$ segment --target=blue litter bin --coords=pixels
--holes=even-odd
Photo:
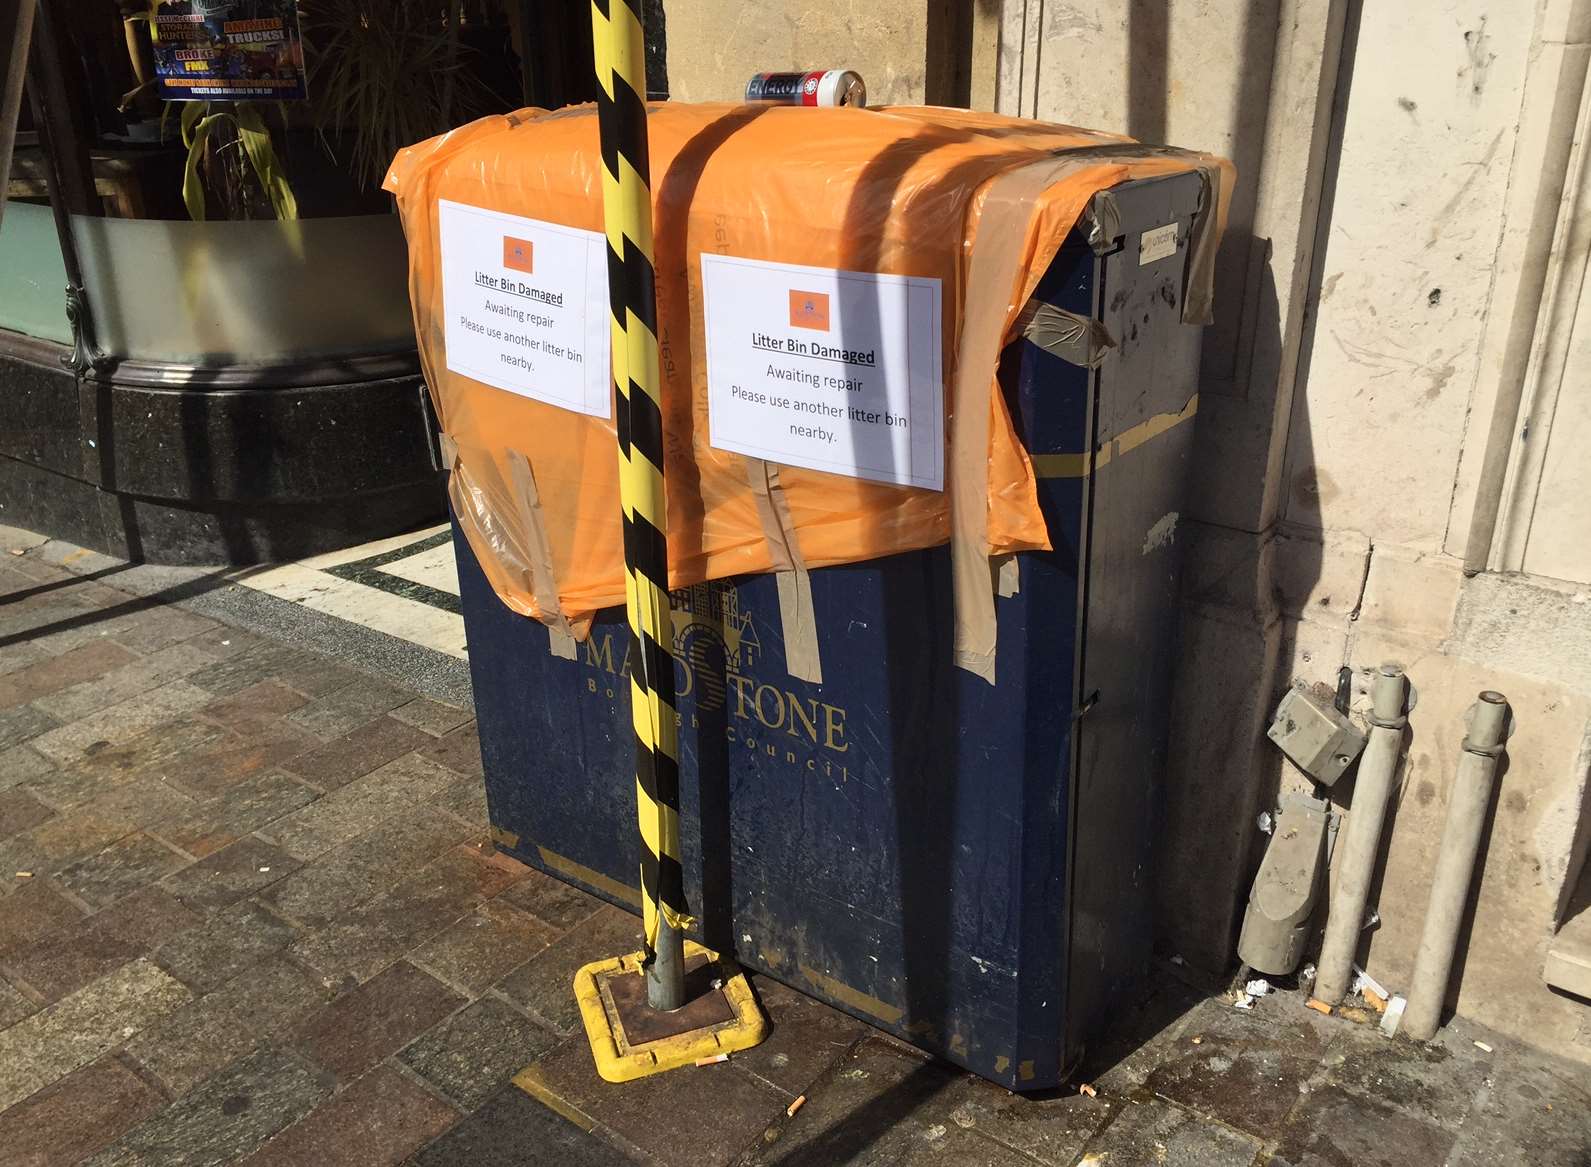
[[[1185,242],[1202,196],[1198,174],[1129,182],[1112,190],[1116,238],[1088,242],[1075,230],[1039,285],[1038,300],[1104,323],[1118,347],[1093,371],[1022,339],[1003,353],[1000,384],[1040,478],[1039,494],[1054,551],[1019,555],[1019,590],[998,600],[997,685],[953,667],[950,554],[942,547],[811,573],[824,683],[794,680],[785,665],[775,579],[758,575],[692,587],[675,594],[674,635],[681,724],[682,837],[687,893],[704,941],[743,963],[1016,1091],[1060,1084],[1114,1006],[1141,983],[1150,957],[1155,847],[1176,630],[1180,515],[1192,446],[1201,330],[1180,321],[1187,246],[1157,258],[1169,222]],[[512,612],[494,595],[465,539],[454,533],[492,826],[500,847],[525,862],[635,911],[639,899],[625,623],[621,609],[602,614],[573,661],[550,654],[546,628]]]

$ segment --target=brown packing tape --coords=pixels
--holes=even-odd
[[[1031,455],[1034,473],[1040,478],[1061,478],[1084,477],[1159,435],[1196,416],[1199,396],[1195,393],[1183,408],[1175,413],[1157,414],[1104,441],[1092,457],[1087,453],[1068,453]]]
[[[1017,307],[1011,300],[1022,263],[1031,205],[1045,188],[1068,173],[1089,164],[1093,150],[1050,156],[1005,172],[990,182],[971,255],[957,361],[951,389],[950,488],[951,533],[950,542],[954,591],[954,663],[994,685],[996,640],[995,585],[988,558],[987,471],[991,370],[997,368],[999,352]]]
[[[561,613],[546,530],[534,476],[528,460],[519,450],[509,449],[505,454],[514,479],[515,496],[520,505],[521,515],[528,542],[528,561],[533,595],[549,634],[549,651],[553,656],[569,660],[576,660],[576,636],[569,622]]]
[[[1116,240],[1121,235],[1119,206],[1110,190],[1095,192],[1081,215],[1085,238],[1096,255],[1108,254],[1114,247]]]
[[[1189,253],[1184,272],[1182,319],[1184,324],[1207,325],[1213,323],[1213,287],[1215,259],[1224,222],[1222,199],[1223,189],[1220,177],[1207,165],[1197,168],[1203,184],[1203,198],[1190,230]]]
[[[1019,561],[1015,555],[998,556],[994,561],[996,566],[996,583],[998,595],[1002,598],[1011,598],[1020,592],[1020,576]]]
[[[788,672],[791,676],[813,683],[822,683],[822,676],[809,571],[801,554],[790,516],[788,501],[780,485],[778,466],[760,459],[745,458],[747,481],[753,493],[775,571],[781,623]]]
[[[1117,343],[1104,324],[1095,318],[1081,315],[1041,301],[1030,301],[1017,320],[1017,331],[1043,350],[1080,367],[1096,369],[1108,353]]]

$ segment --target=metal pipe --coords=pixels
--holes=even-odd
[[[1505,696],[1493,691],[1483,691],[1473,708],[1450,798],[1449,809],[1433,876],[1430,898],[1401,1030],[1416,1040],[1430,1040],[1438,1030],[1459,934],[1472,883],[1484,826],[1493,793],[1496,768],[1505,737],[1509,711]]]
[[[1519,414],[1554,248],[1559,243],[1557,225],[1573,150],[1579,141],[1575,132],[1587,75],[1587,54],[1566,50],[1545,132],[1543,157],[1531,167],[1539,176],[1529,220],[1516,294],[1498,374],[1497,388],[1472,510],[1464,558],[1463,573],[1472,576],[1488,568],[1509,465],[1519,428]],[[1575,0],[1567,22],[1566,43],[1581,44],[1591,32],[1591,2]]]
[[[1376,857],[1406,721],[1407,681],[1399,665],[1383,664],[1372,685],[1372,729],[1359,763],[1352,804],[1340,845],[1343,852],[1333,876],[1330,910],[1313,993],[1315,999],[1336,1006],[1348,991]]]
[[[660,915],[652,958],[645,966],[648,1003],[652,1009],[670,1011],[684,1006],[684,973],[683,932],[672,924],[666,916]]]
[[[684,1005],[682,933],[689,924],[684,894],[679,833],[678,734],[668,574],[667,516],[657,332],[641,0],[592,0],[599,139],[603,164],[602,201],[606,233],[621,506],[625,530],[626,608],[632,643],[631,700],[636,743],[636,794],[641,843],[641,882],[648,1004],[655,1010],[674,1010]]]

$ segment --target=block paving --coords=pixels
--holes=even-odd
[[[768,1042],[725,1063],[612,1087],[596,1078],[569,986],[579,964],[638,946],[635,917],[494,852],[487,834],[479,746],[471,713],[421,696],[342,657],[277,640],[61,567],[37,539],[0,549],[0,1161],[9,1167],[246,1164],[588,1165],[1086,1164],[1490,1166],[1495,1164],[1591,1165],[1591,1073],[1457,1021],[1429,1047],[1384,1038],[1371,1026],[1305,1011],[1298,993],[1276,993],[1245,1013],[1166,966],[1142,1004],[1118,1017],[1079,1074],[1092,1088],[1021,1098],[930,1060],[862,1023],[767,979],[753,981],[775,1027]]]

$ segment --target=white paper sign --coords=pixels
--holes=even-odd
[[[702,258],[710,443],[715,448],[787,464],[859,478],[943,490],[944,448],[940,280],[929,278],[860,273],[704,254]]]
[[[504,390],[603,419],[611,415],[609,328],[604,235],[439,199],[439,224],[447,369]]]

